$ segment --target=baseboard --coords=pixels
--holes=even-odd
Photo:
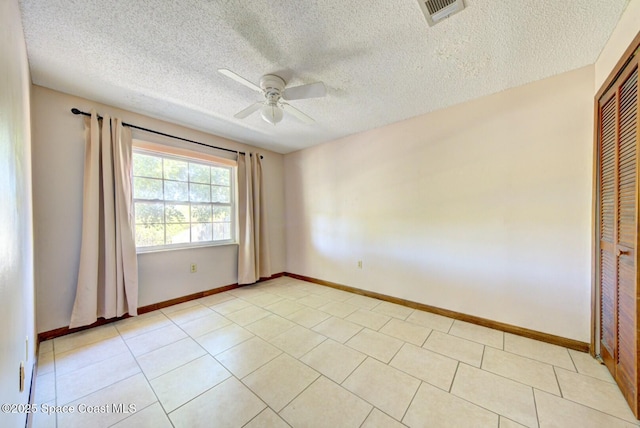
[[[149,305],[144,306],[138,308],[138,313],[139,315],[182,303],[189,301],[235,289],[240,286],[236,283],[205,291],[195,293],[188,295]]]
[[[537,331],[500,322],[416,302],[323,280],[293,273],[286,272],[259,279],[259,282],[286,276],[321,285],[398,304],[412,308],[487,327],[579,351],[588,353],[590,347],[589,343]],[[236,283],[149,305],[138,308],[138,313],[142,314],[192,300],[227,291],[241,287]],[[38,347],[39,342],[118,321],[130,317],[125,315],[117,318],[107,319],[101,318],[91,325],[71,329],[67,326],[44,332],[38,334]]]
[[[178,304],[227,291],[241,287],[241,285],[235,283],[232,284],[188,295],[144,306],[138,308],[139,315]],[[89,325],[75,328],[70,328],[67,326],[44,332],[38,334],[38,347],[39,342],[52,339],[77,332],[108,324],[131,317],[127,314],[120,317],[112,318],[108,319],[100,318],[95,322]],[[261,282],[284,276],[284,273],[280,273],[267,277],[262,277],[256,282]]]
[[[502,331],[579,351],[584,352],[589,352],[590,345],[589,343],[554,335],[483,318],[454,311],[440,308],[395,297],[344,285],[319,279],[287,272],[285,275],[293,278],[361,295],[370,297],[424,311]]]

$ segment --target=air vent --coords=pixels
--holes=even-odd
[[[429,26],[433,26],[439,22],[464,9],[464,5],[463,0],[417,0],[427,21]]]

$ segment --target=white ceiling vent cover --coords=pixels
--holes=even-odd
[[[464,9],[464,5],[463,0],[417,0],[427,21],[429,26],[433,26],[439,22]]]

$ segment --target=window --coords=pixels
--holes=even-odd
[[[140,251],[218,244],[235,242],[234,223],[235,214],[234,195],[235,168],[222,162],[212,161],[210,156],[184,156],[185,150],[169,149],[165,152],[145,149],[136,143],[133,152],[133,188],[136,248]]]

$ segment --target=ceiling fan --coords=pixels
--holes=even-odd
[[[264,101],[257,102],[242,110],[233,116],[242,120],[255,112],[259,110],[262,118],[267,122],[274,125],[282,120],[283,116],[283,112],[287,112],[305,123],[310,124],[316,122],[312,118],[284,101],[322,97],[326,96],[326,89],[323,83],[319,82],[286,88],[286,82],[281,77],[271,74],[263,75],[260,80],[259,86],[228,69],[218,69],[218,72],[264,95]]]

